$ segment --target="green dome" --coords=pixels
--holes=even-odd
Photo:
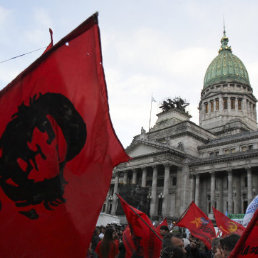
[[[250,85],[248,73],[244,65],[240,59],[236,56],[232,54],[231,47],[228,46],[228,39],[226,36],[224,30],[224,34],[221,40],[221,48],[219,49],[219,53],[217,57],[213,59],[206,72],[204,79],[204,88],[205,88],[211,85],[223,82],[237,82],[245,84]]]

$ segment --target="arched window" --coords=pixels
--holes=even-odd
[[[231,109],[235,109],[235,98],[231,98]]]
[[[215,111],[214,110],[214,101],[212,99],[210,102],[211,108],[211,112]]]
[[[238,110],[242,110],[242,98],[238,98]]]
[[[219,99],[217,98],[215,99],[216,105],[216,110],[219,110]]]
[[[206,102],[204,103],[205,109],[205,113],[208,113],[208,103]]]
[[[224,109],[228,109],[228,100],[227,102],[228,98],[226,97],[224,97],[223,100],[223,105]]]

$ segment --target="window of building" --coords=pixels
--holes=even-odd
[[[238,98],[238,110],[242,110],[242,99],[240,98]]]
[[[208,102],[204,103],[205,109],[205,113],[208,113],[208,103],[206,103]]]
[[[214,152],[210,152],[209,154],[211,158],[212,157],[214,156]]]
[[[229,153],[229,149],[224,149],[224,153],[227,154]]]
[[[235,153],[236,149],[237,148],[232,148],[231,151],[231,153]]]
[[[241,146],[241,151],[243,152],[247,151],[247,146]]]
[[[248,148],[250,150],[254,149],[253,148],[253,145],[249,145]]]
[[[164,179],[162,178],[163,179],[158,179],[157,182],[157,187],[163,187],[164,185]]]
[[[211,108],[211,112],[215,111],[214,110],[214,101],[212,99],[210,102]]]
[[[247,183],[248,183],[247,179],[247,175],[246,177],[245,175],[244,182],[245,187],[247,187]]]
[[[216,151],[215,154],[215,156],[218,156],[219,155],[219,151]]]
[[[102,212],[105,212],[106,206],[105,202],[102,207]]]
[[[227,98],[223,98],[223,105],[224,109],[227,109],[228,107],[228,103]]]
[[[235,109],[235,98],[231,98],[231,109]]]
[[[175,186],[177,185],[177,177],[176,176],[172,178],[172,185]]]
[[[219,110],[219,99],[217,99],[219,98],[215,99],[216,105],[216,110]]]

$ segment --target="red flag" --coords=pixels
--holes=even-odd
[[[120,163],[129,160],[115,134],[110,120],[104,74],[102,62],[97,13],[64,38],[36,61],[5,88],[0,93],[1,118],[0,131],[0,197],[1,205],[0,216],[2,223],[0,229],[0,257],[49,257],[85,257],[97,219],[110,184],[113,167]]]
[[[163,226],[167,226],[168,228],[168,224],[167,219],[166,217],[156,228],[156,232],[162,237],[160,234],[160,227]]]
[[[216,235],[214,227],[211,220],[207,217],[203,211],[193,202],[192,202],[189,207],[182,219],[178,222],[175,224],[178,226],[188,228],[192,235],[199,239],[203,241],[207,248],[211,249],[211,243],[212,239],[216,237]]]
[[[145,258],[159,258],[162,245],[162,241],[156,233],[151,221],[148,216],[144,213],[135,208],[130,205],[118,194],[120,201],[128,222],[130,228],[136,251],[136,254]]]
[[[136,248],[133,241],[132,236],[130,229],[130,228],[131,227],[127,226],[123,233],[123,241],[126,251],[126,255],[125,257],[127,258],[131,258],[133,254],[136,250]]]
[[[231,258],[243,257],[248,258],[257,257],[258,253],[258,209],[257,209],[252,219],[243,233],[241,237],[237,243],[230,256],[228,257]]]
[[[229,234],[234,233],[240,235],[244,232],[245,228],[240,224],[230,219],[222,213],[213,207],[213,211],[218,228],[222,231],[222,235],[223,237]]]

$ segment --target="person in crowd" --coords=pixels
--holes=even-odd
[[[186,251],[184,247],[184,243],[181,237],[169,233],[163,237],[163,243],[161,253],[161,258],[169,258],[173,257],[174,258],[185,258],[186,256]]]
[[[189,239],[190,243],[190,244],[186,246],[187,257],[190,258],[210,258],[212,253],[206,252],[206,248],[204,247],[199,239],[194,237],[195,236],[190,235]]]
[[[236,244],[240,238],[240,236],[236,234],[231,234],[225,237],[220,239],[220,246],[217,250],[214,256],[214,258],[225,258],[229,257],[230,254],[234,248]]]
[[[97,246],[95,250],[99,258],[116,258],[119,252],[117,241],[114,241],[113,236],[114,230],[111,228],[107,228],[104,235],[103,240],[100,241]]]
[[[166,225],[162,225],[160,228],[160,235],[163,237],[169,233],[169,229]]]

